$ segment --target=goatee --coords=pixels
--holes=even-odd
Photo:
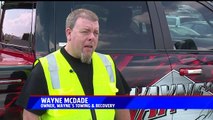
[[[81,62],[84,63],[90,64],[91,62],[92,52],[91,54],[87,54],[87,55],[82,52],[81,55]]]

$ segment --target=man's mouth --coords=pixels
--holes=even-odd
[[[88,48],[93,48],[93,46],[91,45],[86,45],[83,47]]]

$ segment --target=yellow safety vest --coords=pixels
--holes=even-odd
[[[74,72],[71,73],[69,72],[72,68],[61,53],[59,49],[57,51],[39,59],[44,71],[45,76],[49,93],[49,95],[85,95],[84,91],[78,78],[77,74]],[[116,81],[115,66],[110,56],[94,52],[92,56],[93,74],[93,79],[94,95],[115,95],[118,90],[116,87]],[[45,120],[92,120],[92,118],[91,113],[89,109],[49,109],[45,114],[40,117],[40,119]],[[100,110],[95,110],[97,120],[114,120],[115,113],[115,109],[98,109]]]

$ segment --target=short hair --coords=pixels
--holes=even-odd
[[[64,27],[73,29],[74,26],[78,18],[83,18],[93,21],[99,21],[99,19],[97,15],[93,12],[87,9],[85,9],[79,8],[81,9],[77,9],[73,11],[67,16],[66,21],[66,26]]]

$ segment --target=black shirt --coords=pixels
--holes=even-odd
[[[43,69],[40,62],[33,68],[33,69],[26,82],[25,83],[21,93],[16,103],[24,108],[27,108],[28,102],[30,95],[49,95],[46,81]],[[65,58],[72,67],[74,71],[69,71],[71,72],[75,72],[77,75],[83,88],[86,95],[93,95],[94,93],[92,81],[93,79],[93,69],[92,64],[90,64],[82,63],[80,59],[77,59],[68,54],[64,48],[63,46],[60,51]],[[115,94],[120,95],[128,94],[129,93],[131,89],[129,87],[121,74],[117,68],[116,69],[116,87],[120,90]],[[28,110],[38,115],[41,115],[47,111],[45,110]]]

